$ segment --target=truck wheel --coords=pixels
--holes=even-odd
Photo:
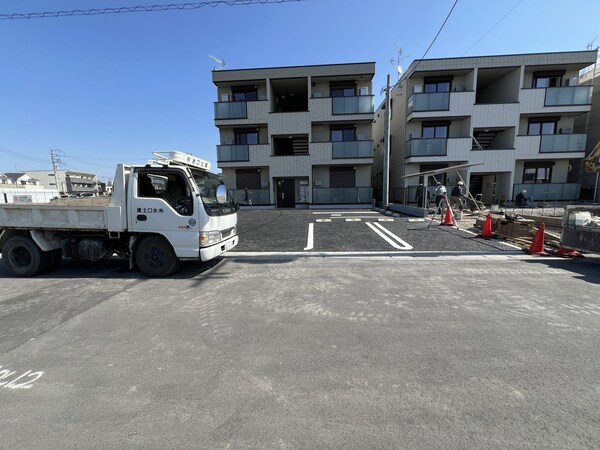
[[[166,277],[171,275],[178,269],[180,262],[168,241],[162,237],[158,236],[152,236],[142,239],[136,247],[135,254],[135,260],[138,267],[143,274],[149,277]]]
[[[9,271],[17,276],[24,277],[28,277],[38,274],[43,267],[46,258],[42,256],[42,251],[30,238],[23,236],[14,236],[6,241],[2,248],[3,260]]]

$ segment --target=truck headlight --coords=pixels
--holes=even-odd
[[[221,231],[201,231],[199,235],[199,243],[201,247],[205,247],[219,243],[222,239]]]

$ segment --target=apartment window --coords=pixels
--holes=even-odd
[[[446,122],[438,122],[440,123],[430,122],[432,123],[424,122],[422,128],[422,133],[421,138],[447,138],[448,134],[449,124]]]
[[[353,167],[330,167],[330,188],[351,188],[355,187],[355,171]]]
[[[355,134],[355,127],[337,127],[335,128],[331,128],[330,133],[330,140],[333,142],[352,141],[356,141]]]
[[[356,87],[355,83],[345,83],[341,84],[337,83],[330,83],[330,97],[351,97],[356,96]]]
[[[250,101],[254,101],[258,99],[257,88],[252,86],[245,86],[241,87],[232,87],[233,102]]]
[[[527,134],[532,136],[539,135],[555,134],[556,132],[558,122],[558,118],[531,118],[528,125],[528,130]]]
[[[234,137],[236,145],[255,145],[259,143],[258,130],[254,129],[242,129],[238,130],[234,130]]]
[[[424,92],[427,93],[446,92],[450,92],[452,79],[451,77],[442,77],[444,78],[436,77],[425,77],[424,82]]]
[[[553,163],[541,162],[539,163],[526,163],[524,169],[523,179],[523,183],[551,183],[552,167]]]
[[[436,174],[432,176],[427,176],[428,184],[430,186],[435,186],[438,181],[445,185],[447,180],[446,179],[447,173],[443,172],[443,173]],[[449,165],[443,164],[421,164],[419,170],[421,172],[432,171],[446,168]]]
[[[537,88],[560,87],[562,78],[565,73],[564,71],[552,71],[550,72],[534,72],[533,81],[533,87]]]
[[[237,189],[261,189],[261,176],[260,169],[237,169],[236,172],[236,181]]]

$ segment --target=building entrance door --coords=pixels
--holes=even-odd
[[[295,208],[295,179],[279,179],[276,183],[277,208]]]

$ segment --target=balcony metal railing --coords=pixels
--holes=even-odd
[[[269,189],[233,189],[228,191],[233,198],[234,202],[240,205],[269,205]]]
[[[249,145],[217,145],[217,158],[218,162],[243,161],[249,161]]]
[[[374,113],[374,96],[370,95],[368,96],[336,97],[332,97],[332,114],[351,114]]]
[[[313,188],[313,204],[357,204],[372,203],[372,187],[355,187],[353,188]]]
[[[558,106],[581,105],[591,105],[592,101],[592,93],[593,89],[592,86],[570,86],[566,87],[558,87],[546,88],[545,102],[543,106]]]
[[[332,158],[373,158],[373,140],[366,140],[364,141],[340,141],[332,142]]]
[[[540,147],[539,152],[542,153],[565,152],[584,152],[585,150],[587,134],[555,134],[553,135],[542,135],[540,141]]]
[[[419,138],[417,139],[412,139],[407,142],[407,153],[406,157],[431,156],[447,156],[447,138]]]
[[[408,114],[415,112],[430,111],[449,110],[450,100],[450,92],[440,92],[436,93],[417,93],[410,96],[408,102]]]
[[[563,201],[578,200],[580,195],[581,183],[516,183],[514,185],[513,192],[517,193],[526,190],[528,198],[533,199],[532,201]]]
[[[247,102],[241,101],[237,102],[214,102],[215,115],[215,119],[230,119],[247,118]]]

